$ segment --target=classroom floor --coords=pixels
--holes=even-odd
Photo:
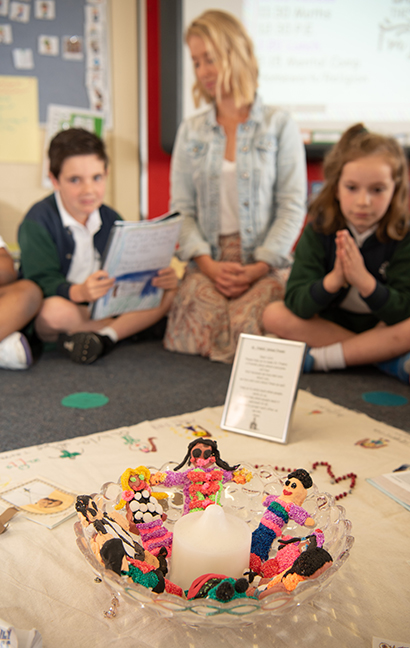
[[[95,433],[162,417],[175,415],[224,404],[232,366],[213,362],[200,357],[167,352],[160,341],[149,341],[133,343],[127,341],[119,344],[112,353],[89,366],[78,366],[54,351],[44,352],[37,363],[26,372],[0,370],[0,452]],[[313,373],[301,375],[299,387],[351,410],[363,412],[374,419],[410,432],[409,404],[410,386],[383,374],[373,367],[362,367],[326,374]],[[99,402],[88,402],[89,408],[81,409],[67,397],[77,394],[98,394]]]

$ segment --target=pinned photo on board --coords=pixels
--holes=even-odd
[[[83,38],[72,34],[72,36],[63,36],[62,55],[63,59],[70,60],[75,60],[79,61],[83,59],[84,55],[83,48]]]
[[[13,20],[19,22],[27,23],[30,18],[30,5],[22,2],[10,2],[10,9],[9,16],[10,20]]]
[[[59,38],[55,36],[40,35],[38,38],[38,53],[42,55],[55,56],[59,55]]]
[[[45,20],[54,20],[56,15],[55,6],[55,0],[36,0],[34,8],[34,14],[36,19]]]
[[[13,49],[12,54],[14,67],[17,69],[34,69],[34,64],[33,51],[29,48],[25,49],[19,48],[15,48],[17,49]]]
[[[9,44],[13,43],[12,29],[11,25],[7,24],[1,24],[0,27],[0,43]]]
[[[8,16],[9,4],[9,0],[0,0],[0,16]]]

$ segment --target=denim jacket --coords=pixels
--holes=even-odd
[[[287,113],[263,104],[257,95],[247,121],[237,128],[236,160],[238,185],[240,234],[242,249],[242,262],[264,261],[275,268],[289,265],[288,255],[303,225],[306,205],[306,164],[304,148],[296,125]],[[188,260],[200,255],[209,255],[218,260],[220,253],[218,243],[220,230],[219,207],[221,170],[225,151],[226,139],[223,128],[217,124],[215,106],[183,121],[178,130],[171,163],[171,209],[180,212],[184,217],[178,254],[182,260]]]

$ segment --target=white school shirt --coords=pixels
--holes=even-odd
[[[0,235],[0,248],[6,248],[7,250],[7,247],[4,241]]]
[[[59,192],[55,192],[55,197],[62,222],[64,227],[70,230],[74,239],[75,247],[67,277],[68,282],[76,284],[81,284],[94,272],[101,268],[101,258],[99,253],[94,246],[94,235],[100,230],[102,223],[99,209],[94,210],[89,216],[85,224],[81,224],[68,213],[63,204]]]
[[[239,232],[239,207],[237,181],[237,169],[236,162],[223,159],[220,180],[220,207],[219,211],[220,217],[220,235],[226,235],[235,234]]]

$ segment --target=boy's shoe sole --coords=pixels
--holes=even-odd
[[[72,335],[68,335],[63,333],[59,335],[57,346],[58,350],[63,353],[73,361],[80,364],[90,364],[96,361],[104,352],[104,345],[99,334],[92,332],[80,332]]]

